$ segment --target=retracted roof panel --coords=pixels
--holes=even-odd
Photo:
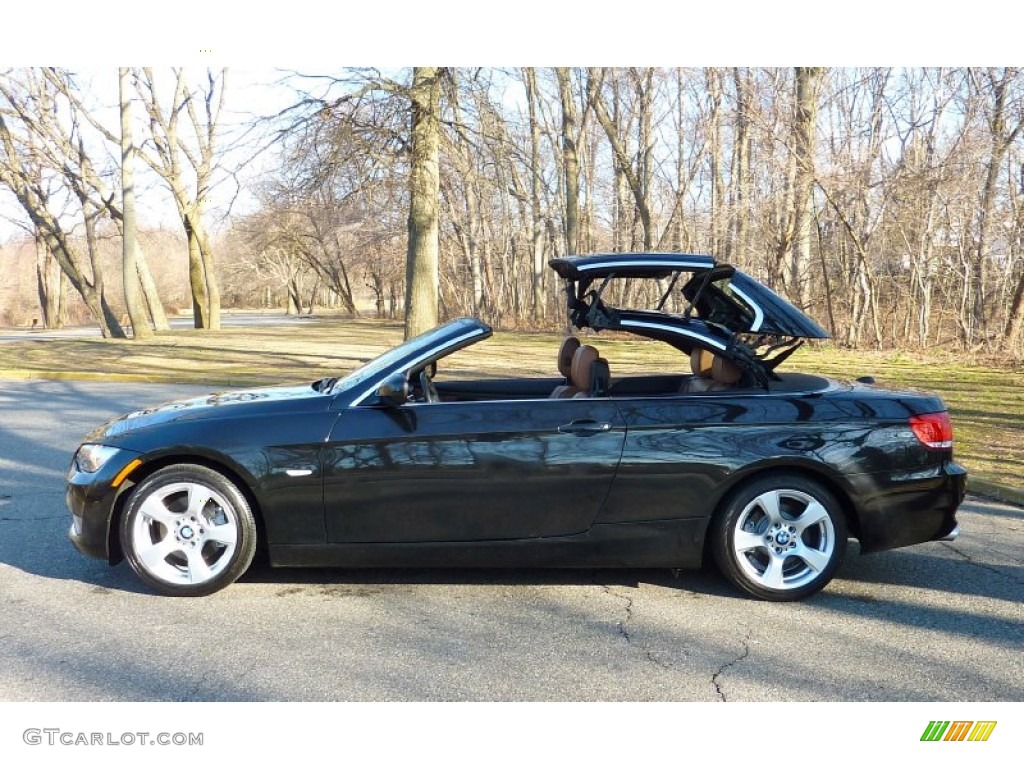
[[[723,262],[716,262],[711,256],[674,253],[630,253],[573,256],[551,259],[548,263],[562,279],[580,284],[579,299],[588,285],[607,278],[644,278],[661,280],[679,273],[690,273],[690,277],[682,275],[682,295],[691,303],[695,302],[693,316],[706,322],[722,326],[735,333],[754,333],[803,338],[828,338],[829,334],[812,319],[766,286]],[[642,307],[621,307],[627,310]]]

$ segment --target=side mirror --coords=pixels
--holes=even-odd
[[[409,383],[404,374],[399,372],[391,375],[378,387],[376,394],[382,404],[389,406],[398,406],[402,405],[408,401],[410,393]]]

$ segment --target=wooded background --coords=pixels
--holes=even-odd
[[[98,110],[74,73],[60,69],[19,69],[0,72],[0,192],[17,203],[15,219],[23,232],[0,248],[0,322],[54,327],[70,319],[96,321],[108,336],[122,335],[121,315],[130,313],[137,336],[166,326],[165,312],[192,308],[197,327],[218,328],[220,306],[332,311],[405,318],[410,333],[445,318],[472,313],[500,327],[558,328],[565,322],[561,289],[546,260],[569,253],[655,250],[713,254],[767,283],[824,324],[840,345],[945,349],[1024,357],[1024,135],[1024,78],[1017,68],[535,68],[513,69],[419,67],[394,73],[361,68],[288,78],[296,94],[291,106],[225,138],[224,105],[232,96],[228,70],[122,70],[121,126]],[[160,183],[180,225],[178,231],[143,229],[132,248],[131,167]],[[254,203],[212,215],[208,206],[215,187],[242,183]],[[641,288],[627,285],[615,300],[642,303]],[[137,307],[126,306],[123,286],[137,283]],[[266,172],[246,174],[257,159]]]

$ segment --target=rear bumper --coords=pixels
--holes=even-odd
[[[858,535],[862,552],[879,551],[936,540],[952,540],[960,533],[955,514],[966,493],[966,469],[951,461],[946,461],[942,465],[923,472],[862,475],[858,479]]]

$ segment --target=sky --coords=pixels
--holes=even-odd
[[[1019,56],[1020,11],[1011,3],[981,0],[950,9],[924,0],[860,0],[856,3],[821,3],[804,0],[731,0],[727,3],[636,3],[620,5],[542,0],[522,0],[507,4],[484,4],[476,0],[393,0],[387,3],[350,3],[298,0],[262,12],[256,4],[239,13],[236,5],[205,0],[177,0],[172,4],[111,0],[101,6],[69,0],[46,2],[46,25],[40,23],[37,3],[8,4],[4,12],[5,29],[23,29],[25,34],[4,36],[0,65],[196,65],[336,67],[350,65],[400,67],[431,58],[459,66],[564,65],[704,65],[779,66],[799,64],[855,65],[958,64],[1012,64]]]

